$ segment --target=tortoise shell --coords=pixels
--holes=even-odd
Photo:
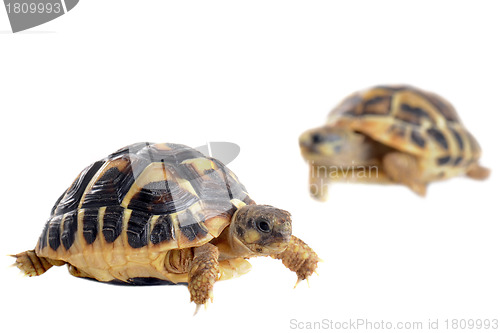
[[[120,253],[126,253],[129,261],[135,251],[164,252],[168,250],[199,246],[219,236],[223,229],[230,224],[232,215],[240,205],[253,204],[245,188],[228,168],[217,160],[184,145],[167,143],[160,144],[138,143],[123,148],[85,168],[67,190],[63,193],[54,206],[36,247],[37,255],[72,262],[82,257],[86,260],[96,260],[95,255],[99,252],[110,266],[120,264]]]
[[[334,109],[328,116],[327,125],[344,127],[364,134],[379,142],[392,148],[434,161],[439,166],[466,167],[479,159],[481,151],[476,139],[465,129],[454,108],[449,102],[434,93],[423,91],[414,87],[413,86],[379,86],[350,95]]]

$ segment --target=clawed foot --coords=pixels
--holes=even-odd
[[[313,271],[312,272],[308,272],[309,276],[308,274],[305,278],[301,278],[297,273],[298,277],[297,280],[294,286],[294,290],[296,288],[298,284],[304,280],[306,280],[308,287],[310,287],[309,278],[313,273],[319,276],[319,274],[317,271],[317,264],[318,262],[322,262],[324,261],[319,258],[317,258],[317,260],[315,264],[316,265]],[[307,262],[306,265],[314,266],[314,262]]]
[[[209,246],[203,246],[197,249],[195,253],[195,257],[190,267],[188,277],[188,288],[190,293],[191,299],[197,306],[195,313],[196,314],[201,305],[206,304],[210,301],[213,301],[213,286],[219,277],[220,271],[218,265],[218,251],[216,247],[210,244],[205,244]]]
[[[319,261],[321,261],[318,256],[306,243],[294,236],[293,235],[286,250],[280,253],[271,257],[282,260],[283,264],[288,268],[296,273],[298,279],[295,287],[300,281],[305,280],[315,272]]]

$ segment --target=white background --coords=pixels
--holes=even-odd
[[[291,330],[290,320],[306,321],[364,319],[374,321],[424,321],[439,319],[441,329],[446,319],[500,319],[499,153],[500,2],[493,1],[166,1],[81,1],[69,14],[23,33],[12,34],[4,8],[0,8],[1,211],[0,266],[1,319],[0,331],[49,332],[176,332],[192,330],[207,331],[279,332]],[[252,259],[253,271],[240,278],[215,284],[215,302],[193,318],[194,307],[185,287],[118,287],[72,278],[64,268],[54,268],[39,278],[22,278],[7,255],[33,248],[55,200],[85,166],[123,146],[137,141],[174,142],[197,146],[209,141],[232,141],[241,146],[241,155],[230,165],[256,201],[289,210],[293,214],[294,234],[304,239],[324,260],[315,276],[293,289],[296,277],[278,262],[268,258]],[[439,93],[455,105],[464,123],[483,146],[482,164],[494,170],[486,183],[460,178],[430,185],[425,200],[401,186],[333,184],[329,203],[314,202],[308,195],[307,166],[300,156],[297,140],[302,131],[323,124],[330,109],[348,93],[380,83],[407,83]]]

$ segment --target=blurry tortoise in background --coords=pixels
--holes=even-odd
[[[348,178],[363,182],[386,183],[397,183],[405,185],[421,196],[425,196],[427,184],[432,181],[441,180],[464,174],[474,179],[486,179],[489,175],[489,170],[479,165],[481,150],[476,140],[464,127],[452,105],[438,95],[409,86],[379,86],[350,95],[330,112],[325,126],[309,130],[301,135],[299,141],[302,155],[310,166],[310,187],[311,195],[320,200],[326,200],[328,181]]]
[[[107,282],[117,281],[134,285],[155,284],[165,281],[169,283],[187,283],[191,298],[198,306],[212,299],[212,287],[217,280],[231,278],[248,272],[251,266],[245,259],[256,256],[268,256],[282,260],[283,264],[298,275],[298,282],[309,277],[317,268],[318,256],[304,242],[292,235],[291,215],[286,211],[265,205],[256,205],[233,173],[219,161],[184,145],[139,143],[126,147],[87,167],[57,201],[34,250],[27,251],[16,255],[16,265],[29,276],[41,275],[51,267],[67,264],[71,275]]]

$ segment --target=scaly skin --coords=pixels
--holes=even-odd
[[[292,235],[288,246],[283,252],[270,256],[273,258],[280,259],[285,266],[297,274],[298,279],[297,283],[309,277],[315,271],[320,260],[317,254],[304,242],[298,238]]]
[[[53,266],[61,266],[66,262],[51,259],[43,257],[39,257],[35,252],[35,250],[29,250],[24,252],[23,252],[16,255],[12,255],[12,257],[16,258],[15,266],[19,268],[22,272],[28,276],[38,276],[44,273]]]
[[[191,301],[194,301],[198,305],[204,304],[213,299],[213,286],[219,277],[219,264],[218,260],[219,252],[217,247],[209,243],[195,249],[193,261],[191,262],[188,273],[188,287],[191,297]]]

